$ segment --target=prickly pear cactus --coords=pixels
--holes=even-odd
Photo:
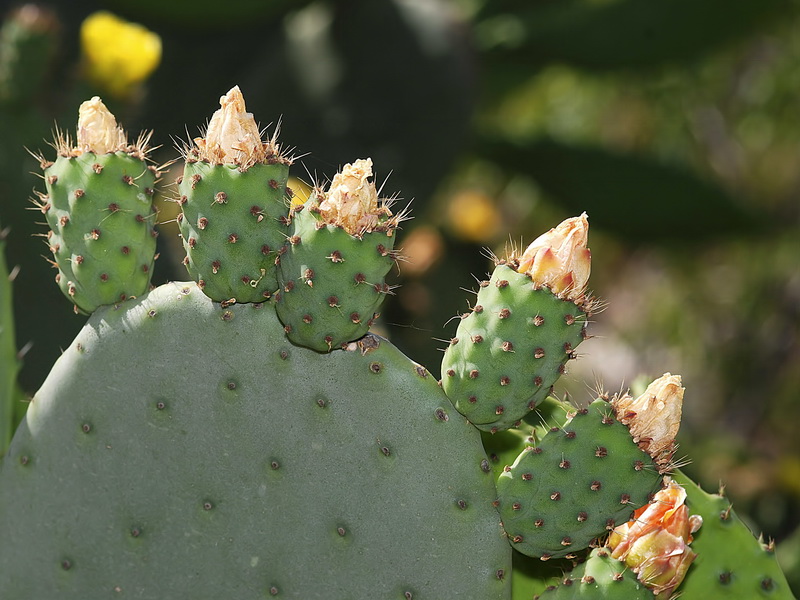
[[[303,206],[290,207],[287,185],[289,159],[282,156],[274,139],[264,143],[237,87],[225,95],[204,136],[185,152],[185,170],[179,186],[180,226],[192,283],[167,283],[149,291],[149,269],[127,269],[129,254],[135,265],[152,264],[152,230],[130,224],[148,222],[153,169],[120,147],[124,136],[96,98],[92,118],[79,122],[79,145],[46,169],[48,192],[40,204],[54,230],[49,237],[67,296],[91,316],[38,391],[0,466],[0,590],[4,598],[207,598],[326,600],[407,600],[545,598],[661,598],[675,590],[689,600],[756,593],[791,597],[773,559],[736,519],[727,502],[690,488],[689,498],[710,528],[660,498],[687,496],[661,477],[670,473],[684,394],[679,377],[666,373],[635,399],[625,393],[579,408],[550,396],[550,390],[583,339],[593,301],[586,291],[590,267],[586,215],[570,219],[534,241],[523,253],[501,259],[444,356],[442,382],[368,329],[389,290],[383,277],[395,262],[394,233],[403,216],[378,199],[368,158],[350,163]]]

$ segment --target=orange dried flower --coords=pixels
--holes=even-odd
[[[631,521],[614,529],[606,543],[612,550],[612,557],[624,562],[636,573],[640,581],[649,587],[658,598],[668,598],[683,580],[689,567],[697,555],[689,548],[693,535],[702,525],[702,518],[697,515],[689,516],[688,508],[685,504],[686,492],[681,486],[668,479],[666,486],[656,494],[651,503],[636,510]]]

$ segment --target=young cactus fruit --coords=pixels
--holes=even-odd
[[[59,155],[54,163],[41,158],[47,194],[39,194],[37,205],[45,215],[51,230],[47,235],[47,243],[53,256],[53,265],[59,269],[56,280],[64,293],[75,305],[75,310],[90,313],[100,306],[114,304],[131,297],[139,296],[149,289],[152,266],[155,258],[155,213],[152,202],[157,169],[146,164],[148,135],[143,135],[133,144],[129,144],[126,135],[98,96],[80,105],[76,145],[67,134],[59,134],[54,145]]]
[[[384,278],[397,259],[393,250],[396,229],[403,214],[392,215],[387,202],[379,199],[372,177],[372,159],[362,159],[346,165],[333,179],[327,193],[318,189],[305,204],[293,210],[289,250],[281,257],[279,271],[279,291],[276,308],[290,341],[324,353],[359,338],[367,332],[390,288]]]
[[[545,560],[562,557],[572,558],[595,539],[629,518],[633,508],[647,503],[660,483],[661,473],[669,468],[669,456],[661,449],[672,446],[674,435],[672,427],[665,433],[645,425],[670,415],[679,414],[684,389],[675,390],[663,381],[674,382],[675,377],[667,374],[654,382],[639,399],[630,402],[626,394],[609,402],[601,396],[586,408],[579,410],[561,427],[554,427],[537,445],[526,448],[497,481],[498,505],[508,538],[519,552]],[[635,415],[632,410],[626,410],[628,425],[622,424],[616,406],[643,406]],[[653,453],[643,450],[645,438]],[[650,400],[655,390],[663,393],[656,399]]]
[[[217,302],[261,302],[270,297],[277,287],[276,264],[281,249],[286,241],[289,221],[287,195],[291,193],[286,186],[291,159],[282,155],[274,139],[264,142],[252,114],[247,113],[243,96],[237,85],[220,98],[221,108],[214,113],[204,137],[195,139],[194,146],[185,150],[185,167],[179,185],[181,213],[178,218],[186,256],[184,262],[190,274],[209,297]]]
[[[592,304],[585,291],[590,269],[590,254],[587,246],[588,221],[585,214],[565,221],[533,242],[519,258],[513,256],[499,263],[489,281],[482,282],[473,310],[463,317],[442,361],[443,388],[458,410],[481,430],[496,431],[512,427],[546,398],[552,386],[566,369],[566,362],[573,357],[575,349],[586,336],[585,325]]]

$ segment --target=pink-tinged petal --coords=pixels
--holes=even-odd
[[[529,245],[519,258],[517,270],[522,273],[527,273],[537,285],[550,287],[553,292],[567,299],[578,300],[584,296],[590,271],[591,255],[586,247],[588,236],[588,220],[585,213],[580,216],[568,219],[549,231],[541,235]]]
[[[702,518],[688,515],[688,508],[685,504],[686,494],[684,488],[669,480],[665,487],[656,494],[651,503],[634,511],[634,519],[614,529],[608,539],[607,544],[612,549],[612,556],[624,562],[637,574],[639,579],[655,593],[669,595],[681,582],[696,554],[688,546],[692,539],[691,534],[701,526]]]

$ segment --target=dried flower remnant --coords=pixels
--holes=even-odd
[[[380,222],[381,217],[392,215],[387,206],[379,204],[378,193],[374,182],[370,180],[372,176],[372,159],[357,159],[353,164],[347,164],[334,177],[318,208],[323,220],[330,224],[339,226],[352,235],[358,235],[374,230]]]
[[[612,403],[617,419],[628,427],[635,442],[652,457],[657,464],[666,468],[675,450],[674,441],[680,426],[684,389],[681,384],[681,376],[666,373],[649,385],[643,394],[634,400],[629,394],[613,398]]]
[[[125,132],[118,126],[115,118],[98,96],[94,96],[93,98],[82,103],[79,108],[79,115],[77,127],[77,145],[74,151],[78,153],[89,152],[97,154],[103,154],[125,150],[128,144]]]
[[[632,520],[614,529],[606,543],[612,550],[612,557],[624,562],[636,573],[640,581],[649,587],[659,599],[668,599],[683,580],[696,555],[689,547],[692,537],[702,524],[702,517],[695,515],[689,516],[688,508],[685,504],[686,492],[679,484],[667,479],[665,487],[656,494],[651,503],[636,510]]]
[[[198,149],[198,157],[213,164],[231,164],[245,167],[266,161],[267,157],[275,151],[271,144],[262,142],[260,132],[253,115],[247,112],[243,95],[238,86],[234,86],[229,92],[220,98],[220,108],[213,115],[210,121],[204,138],[195,138],[194,142]]]
[[[588,219],[585,212],[581,216],[568,219],[549,231],[541,235],[529,245],[519,258],[517,272],[529,274],[536,284],[549,287],[553,293],[570,300],[579,300],[584,296],[591,268],[591,253],[587,247],[588,233]]]

